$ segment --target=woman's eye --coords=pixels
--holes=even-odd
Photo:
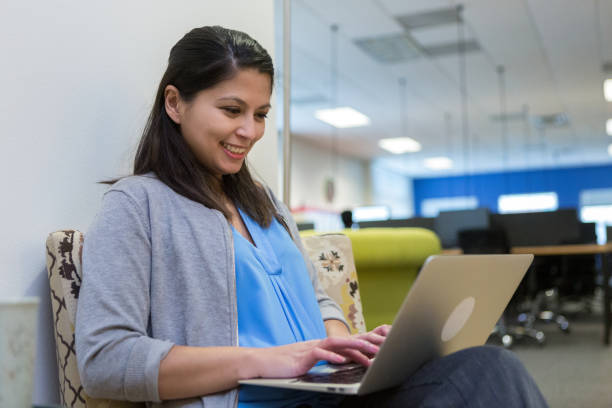
[[[240,113],[240,108],[236,107],[222,107],[222,109],[229,113],[234,114],[236,114],[235,115]]]
[[[266,119],[268,117],[267,114],[268,113],[257,113],[256,116],[260,119]]]

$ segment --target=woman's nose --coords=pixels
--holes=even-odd
[[[245,118],[240,126],[237,130],[237,134],[242,137],[248,138],[249,139],[253,139],[257,137],[257,130],[258,132],[256,121],[252,118]]]

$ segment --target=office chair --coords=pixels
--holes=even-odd
[[[464,254],[506,254],[510,253],[510,245],[505,231],[501,229],[489,228],[484,229],[469,229],[458,231],[458,243]],[[525,284],[522,282],[510,301],[508,306],[502,315],[491,334],[492,337],[499,338],[505,348],[511,348],[516,340],[525,337],[536,340],[539,345],[544,344],[545,340],[545,336],[543,332],[536,330],[533,326],[535,318],[527,320],[527,324],[521,326],[511,325],[507,325],[507,316],[509,313],[509,309],[515,309],[518,302],[518,298],[524,295],[525,291]],[[528,319],[532,314],[525,314]]]
[[[562,261],[557,257],[548,256],[543,259],[539,258],[534,259],[534,263],[528,272],[530,277],[531,297],[530,304],[527,311],[518,315],[518,321],[526,327],[533,327],[536,321],[541,321],[545,323],[555,323],[563,333],[570,333],[570,325],[568,319],[561,312],[561,286],[564,278],[561,272]]]
[[[548,277],[549,286],[552,285],[558,290],[558,308],[561,309],[563,304],[573,302],[579,305],[581,310],[588,312],[592,311],[593,299],[595,296],[597,276],[596,257],[592,255],[574,255],[570,256],[549,257],[549,267],[553,275]],[[566,239],[561,242],[564,244],[597,244],[597,239],[595,231],[595,223],[580,223],[580,235],[578,239]]]
[[[580,308],[587,312],[591,311],[596,285],[596,270],[595,257],[590,255],[573,255],[571,256],[552,256],[536,259],[533,266],[539,271],[535,276],[535,287],[540,289],[535,295],[532,304],[532,316],[546,323],[556,323],[561,330],[566,333],[570,333],[570,325],[567,319],[560,311],[571,301],[581,304]],[[595,223],[578,223],[577,234],[563,236],[559,237],[559,244],[596,244]]]

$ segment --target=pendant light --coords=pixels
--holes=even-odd
[[[509,192],[508,169],[508,149],[507,126],[507,108],[506,93],[505,70],[504,66],[501,65],[497,67],[496,71],[498,75],[498,79],[500,102],[500,122],[501,140],[502,160],[503,188],[503,194],[507,194]]]
[[[331,109],[338,108],[338,25],[333,23],[330,27],[331,40],[330,42],[331,48],[330,62],[331,104]],[[338,129],[336,126],[332,126],[331,141],[331,161],[330,165],[331,169],[331,176],[326,179],[325,184],[325,198],[328,203],[333,203],[335,197],[337,169],[337,157],[338,153],[337,148]]]
[[[468,167],[470,162],[470,137],[467,86],[467,68],[465,52],[465,25],[461,16],[463,9],[463,5],[457,5],[457,35],[458,57],[458,64],[461,112],[462,134],[463,162],[463,169],[466,178],[465,189],[465,197],[470,196],[472,192],[471,168]]]

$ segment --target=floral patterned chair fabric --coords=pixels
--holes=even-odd
[[[145,407],[142,403],[137,404],[128,402],[102,399],[95,399],[88,396],[84,391],[78,374],[76,361],[74,328],[78,297],[81,284],[82,273],[81,266],[82,256],[83,234],[78,231],[67,230],[55,232],[49,235],[46,242],[47,256],[47,267],[54,321],[54,329],[56,341],[56,351],[60,389],[61,405],[65,407],[110,408],[122,408]]]
[[[363,313],[356,270],[353,255],[351,241],[346,235],[336,233],[302,237],[303,243],[308,253],[310,260],[315,264],[320,282],[326,291],[341,307],[350,327],[351,333],[362,333],[367,332]]]

